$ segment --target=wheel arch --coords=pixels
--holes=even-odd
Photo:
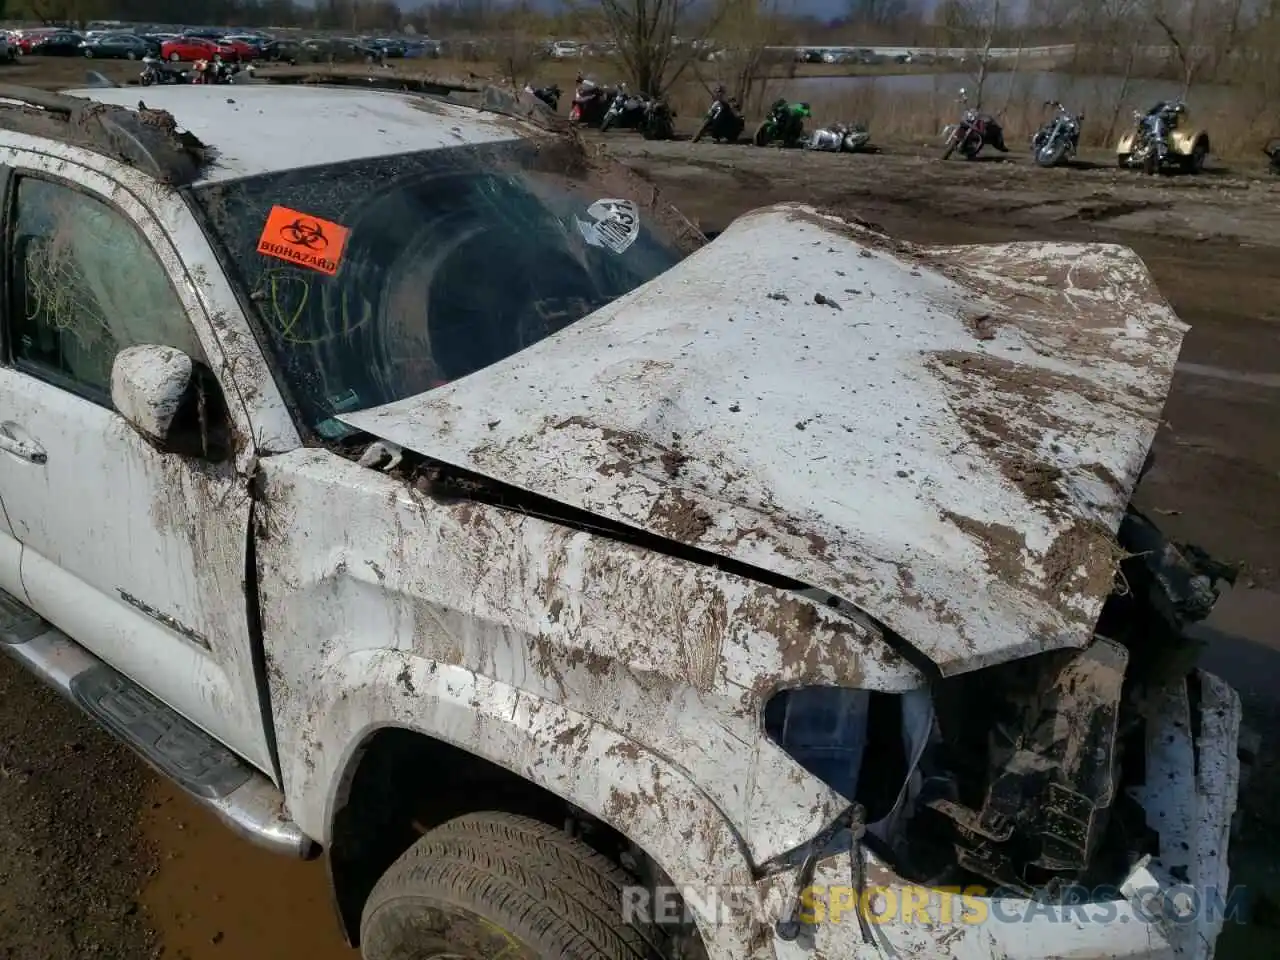
[[[392,721],[370,723],[353,736],[333,769],[325,819],[331,892],[342,929],[350,944],[358,944],[361,909],[379,875],[427,829],[459,814],[481,810],[504,810],[562,826],[578,817],[597,831],[596,840],[608,844],[612,835],[635,846],[676,885],[749,884],[753,879],[744,844],[719,809],[674,765],[626,737],[566,708],[512,689],[466,695],[459,687],[464,672],[471,683],[501,687],[454,666],[433,663],[421,670],[421,688],[427,693],[428,677],[449,677],[457,695],[445,695],[425,716],[436,717],[453,712],[455,716],[436,723]],[[722,923],[712,931],[708,918],[697,917],[711,959],[747,957],[752,930]],[[463,726],[458,711],[469,713]]]

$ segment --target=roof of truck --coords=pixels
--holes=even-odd
[[[516,140],[522,137],[520,126],[508,118],[435,98],[373,89],[355,89],[321,86],[250,83],[227,85],[186,85],[81,89],[66,91],[67,95],[135,109],[142,103],[149,109],[168,111],[179,126],[212,148],[212,159],[200,169],[196,184],[233,180],[296,168],[458,146]]]

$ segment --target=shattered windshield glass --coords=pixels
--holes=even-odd
[[[594,162],[569,143],[526,140],[484,147],[460,147],[287,171],[199,187],[194,195],[208,230],[222,250],[232,279],[246,294],[278,372],[305,422],[324,437],[337,438],[351,431],[333,417],[416,395],[482,369],[551,335],[672,267],[701,240],[688,224],[637,197],[628,176]]]

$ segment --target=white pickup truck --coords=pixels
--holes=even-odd
[[[0,645],[247,837],[293,857],[327,856],[344,931],[368,958],[642,960],[808,958],[1209,958],[1222,923],[1228,831],[1237,796],[1238,697],[1195,665],[1180,628],[1210,611],[1223,572],[1199,551],[1174,546],[1128,504],[1150,449],[1185,331],[1131,250],[1105,244],[911,247],[835,213],[789,204],[751,212],[710,242],[625,169],[595,155],[522,98],[266,84],[45,92],[0,89],[0,170],[5,250],[0,374]]]

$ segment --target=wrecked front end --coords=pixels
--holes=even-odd
[[[927,707],[904,696],[900,715],[883,709],[853,751],[861,757],[858,773],[838,786],[857,801],[844,823],[759,884],[768,903],[785,904],[773,917],[779,957],[869,955],[987,957],[1212,957],[1218,933],[1240,904],[1228,885],[1227,849],[1238,779],[1239,699],[1226,683],[1194,667],[1198,646],[1186,637],[1185,628],[1207,616],[1231,572],[1196,549],[1172,543],[1146,518],[1131,508],[1122,524],[1118,541],[1126,552],[1092,642],[1083,649],[1051,652],[934,682]],[[840,730],[834,718],[876,695],[849,692],[823,725],[776,708],[770,734],[816,775],[831,777],[830,746],[811,736],[788,743],[788,728]]]
[[[772,935],[763,955],[958,957],[1210,956],[1227,900],[1225,852],[1236,792],[1239,702],[1227,686],[1198,671],[1183,628],[1207,615],[1228,572],[1194,549],[1173,544],[1130,505],[1163,410],[1184,331],[1133,251],[1111,245],[1015,244],[930,249],[897,242],[839,213],[785,205],[751,213],[668,271],[522,352],[435,391],[341,418],[354,428],[512,493],[511,503],[545,497],[545,514],[682,561],[774,586],[879,637],[928,682],[873,690],[866,677],[843,684],[812,668],[787,685],[756,674],[739,704],[751,723],[798,765],[793,780],[824,783],[848,809],[833,821],[825,809],[803,813],[805,845],[761,816],[738,821]],[[782,798],[791,785],[747,774],[722,757],[686,765],[702,792],[726,799],[743,790]],[[716,635],[753,629],[730,615]],[[955,910],[948,889],[978,906]],[[758,643],[739,637],[746,665]]]

